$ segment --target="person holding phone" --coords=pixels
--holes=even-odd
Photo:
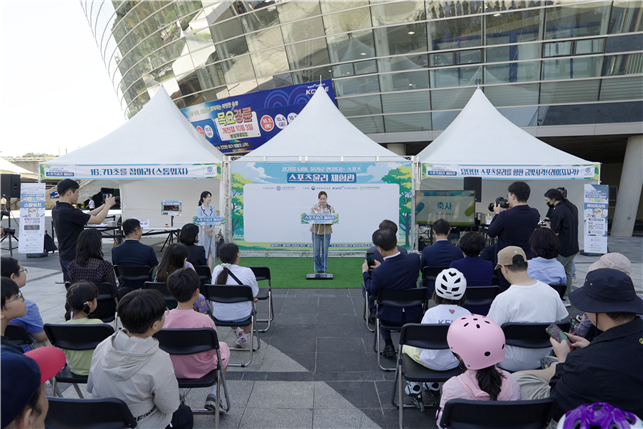
[[[591,342],[579,336],[565,333],[571,343],[571,349],[565,341],[550,340],[558,361],[545,369],[513,373],[521,387],[523,401],[552,397],[555,401],[553,420],[558,421],[567,412],[581,405],[597,402],[605,402],[643,418],[643,368],[641,364],[643,360],[643,320],[636,315],[643,313],[643,301],[636,294],[632,280],[628,275],[615,269],[601,268],[588,273],[583,287],[571,292],[569,297],[573,305],[581,311],[585,311],[594,326],[603,332]]]
[[[323,273],[327,272],[328,264],[328,251],[330,243],[332,231],[332,224],[312,224],[310,228],[312,235],[313,248],[315,269],[316,273]],[[311,213],[335,213],[335,210],[327,202],[328,197],[326,191],[320,191],[318,194],[318,204],[315,204],[311,209]]]

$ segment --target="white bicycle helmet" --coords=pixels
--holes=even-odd
[[[558,424],[557,429],[620,429],[643,429],[643,422],[635,414],[621,410],[607,403],[599,402],[592,404],[582,405],[570,411],[563,416]]]
[[[435,281],[435,291],[437,295],[445,299],[454,300],[456,301],[462,298],[466,290],[467,283],[464,275],[458,270],[454,268],[449,268],[440,272]]]

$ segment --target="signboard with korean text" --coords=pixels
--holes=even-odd
[[[430,225],[439,219],[444,219],[453,225],[474,225],[475,199],[475,191],[441,191],[437,190],[433,191],[420,190],[422,191],[416,191],[416,224]]]
[[[499,165],[495,166],[485,165],[432,164],[425,162],[422,166],[422,178],[447,178],[480,177],[488,179],[492,178],[497,179],[533,180],[546,179],[600,179],[600,164],[572,165]]]
[[[608,235],[608,217],[609,195],[609,185],[602,185],[584,184],[584,208],[583,212],[584,226],[584,253],[601,254],[607,253]]]
[[[42,253],[44,249],[45,221],[45,200],[46,194],[45,183],[22,183],[20,193],[20,223],[19,244],[18,251],[21,253]]]
[[[182,202],[177,200],[162,200],[161,203],[161,214],[164,215],[179,216],[182,212]]]
[[[207,164],[179,165],[164,164],[150,165],[139,164],[131,165],[94,165],[90,164],[82,165],[56,165],[40,164],[40,174],[42,179],[61,179],[70,178],[75,180],[82,179],[113,179],[120,180],[147,179],[197,179],[220,178],[221,165],[212,163]]]
[[[319,86],[319,82],[314,82],[255,92],[222,99],[184,108],[180,110],[193,125],[205,138],[222,152],[244,152],[255,149],[275,136],[293,121],[305,106]],[[334,103],[334,93],[331,79],[320,81]]]
[[[243,250],[285,251],[300,250],[312,250],[311,225],[319,222],[320,214],[332,227],[330,251],[364,251],[372,246],[371,237],[383,219],[389,219],[399,224],[398,241],[400,245],[409,247],[411,230],[412,172],[411,162],[317,162],[297,163],[245,162],[241,160],[232,163],[232,216],[230,220],[235,242]],[[326,193],[329,208],[319,212],[319,195],[322,191]]]

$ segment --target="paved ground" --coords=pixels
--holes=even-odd
[[[275,322],[268,332],[260,335],[261,348],[248,368],[231,368],[226,375],[233,409],[221,417],[221,428],[397,428],[397,411],[390,403],[394,373],[381,371],[377,365],[376,356],[372,349],[373,336],[366,328],[362,318],[363,300],[360,289],[274,289]],[[38,304],[45,322],[58,323],[63,321],[64,286],[55,282],[63,280],[59,270],[57,254],[39,259],[28,259],[23,255],[16,255],[28,270],[28,282],[22,293]],[[642,283],[643,237],[625,239],[610,238],[610,250],[626,254],[636,266],[633,276],[640,293]],[[405,414],[405,428],[435,428],[433,409],[421,414],[418,409],[406,409]],[[577,259],[577,286],[582,285],[588,266],[598,258],[580,255]],[[188,394],[188,404],[193,407],[202,407],[208,389],[197,389]],[[213,427],[214,416],[195,416],[195,427]],[[219,333],[232,345],[232,337],[227,335],[230,329],[220,328]],[[233,352],[232,361],[247,357],[246,353]],[[266,302],[259,302],[260,317],[267,312]],[[64,386],[64,396],[75,396],[74,389]],[[109,244],[106,239],[104,251],[107,259],[111,259]],[[6,246],[4,242],[2,255],[7,255]],[[570,312],[577,315],[576,310],[571,307]]]

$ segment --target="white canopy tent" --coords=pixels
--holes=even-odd
[[[211,191],[213,201],[223,200],[221,168],[223,155],[200,135],[174,104],[162,87],[137,115],[113,132],[93,143],[60,157],[41,164],[41,179],[103,179],[118,180],[120,184],[123,218],[149,219],[150,227],[159,227],[170,223],[169,216],[161,216],[161,200],[182,201],[182,216],[174,219],[175,227],[192,221],[201,191]],[[180,179],[192,179],[197,181],[186,181]]]
[[[37,174],[16,165],[8,161],[3,158],[0,158],[0,174],[20,174],[21,180],[26,179],[37,180]]]
[[[479,87],[460,114],[443,133],[417,156],[421,166],[421,177],[418,181],[420,190],[463,190],[464,177],[482,177],[482,202],[476,204],[476,212],[488,213],[488,204],[500,196],[506,196],[508,185],[514,181],[526,181],[531,187],[530,206],[538,209],[543,219],[547,209],[543,194],[550,188],[565,187],[568,192],[568,199],[582,210],[584,184],[589,183],[595,184],[600,182],[600,164],[587,161],[555,148],[537,139],[508,120],[491,104]],[[579,215],[579,245],[583,249],[583,219]]]

